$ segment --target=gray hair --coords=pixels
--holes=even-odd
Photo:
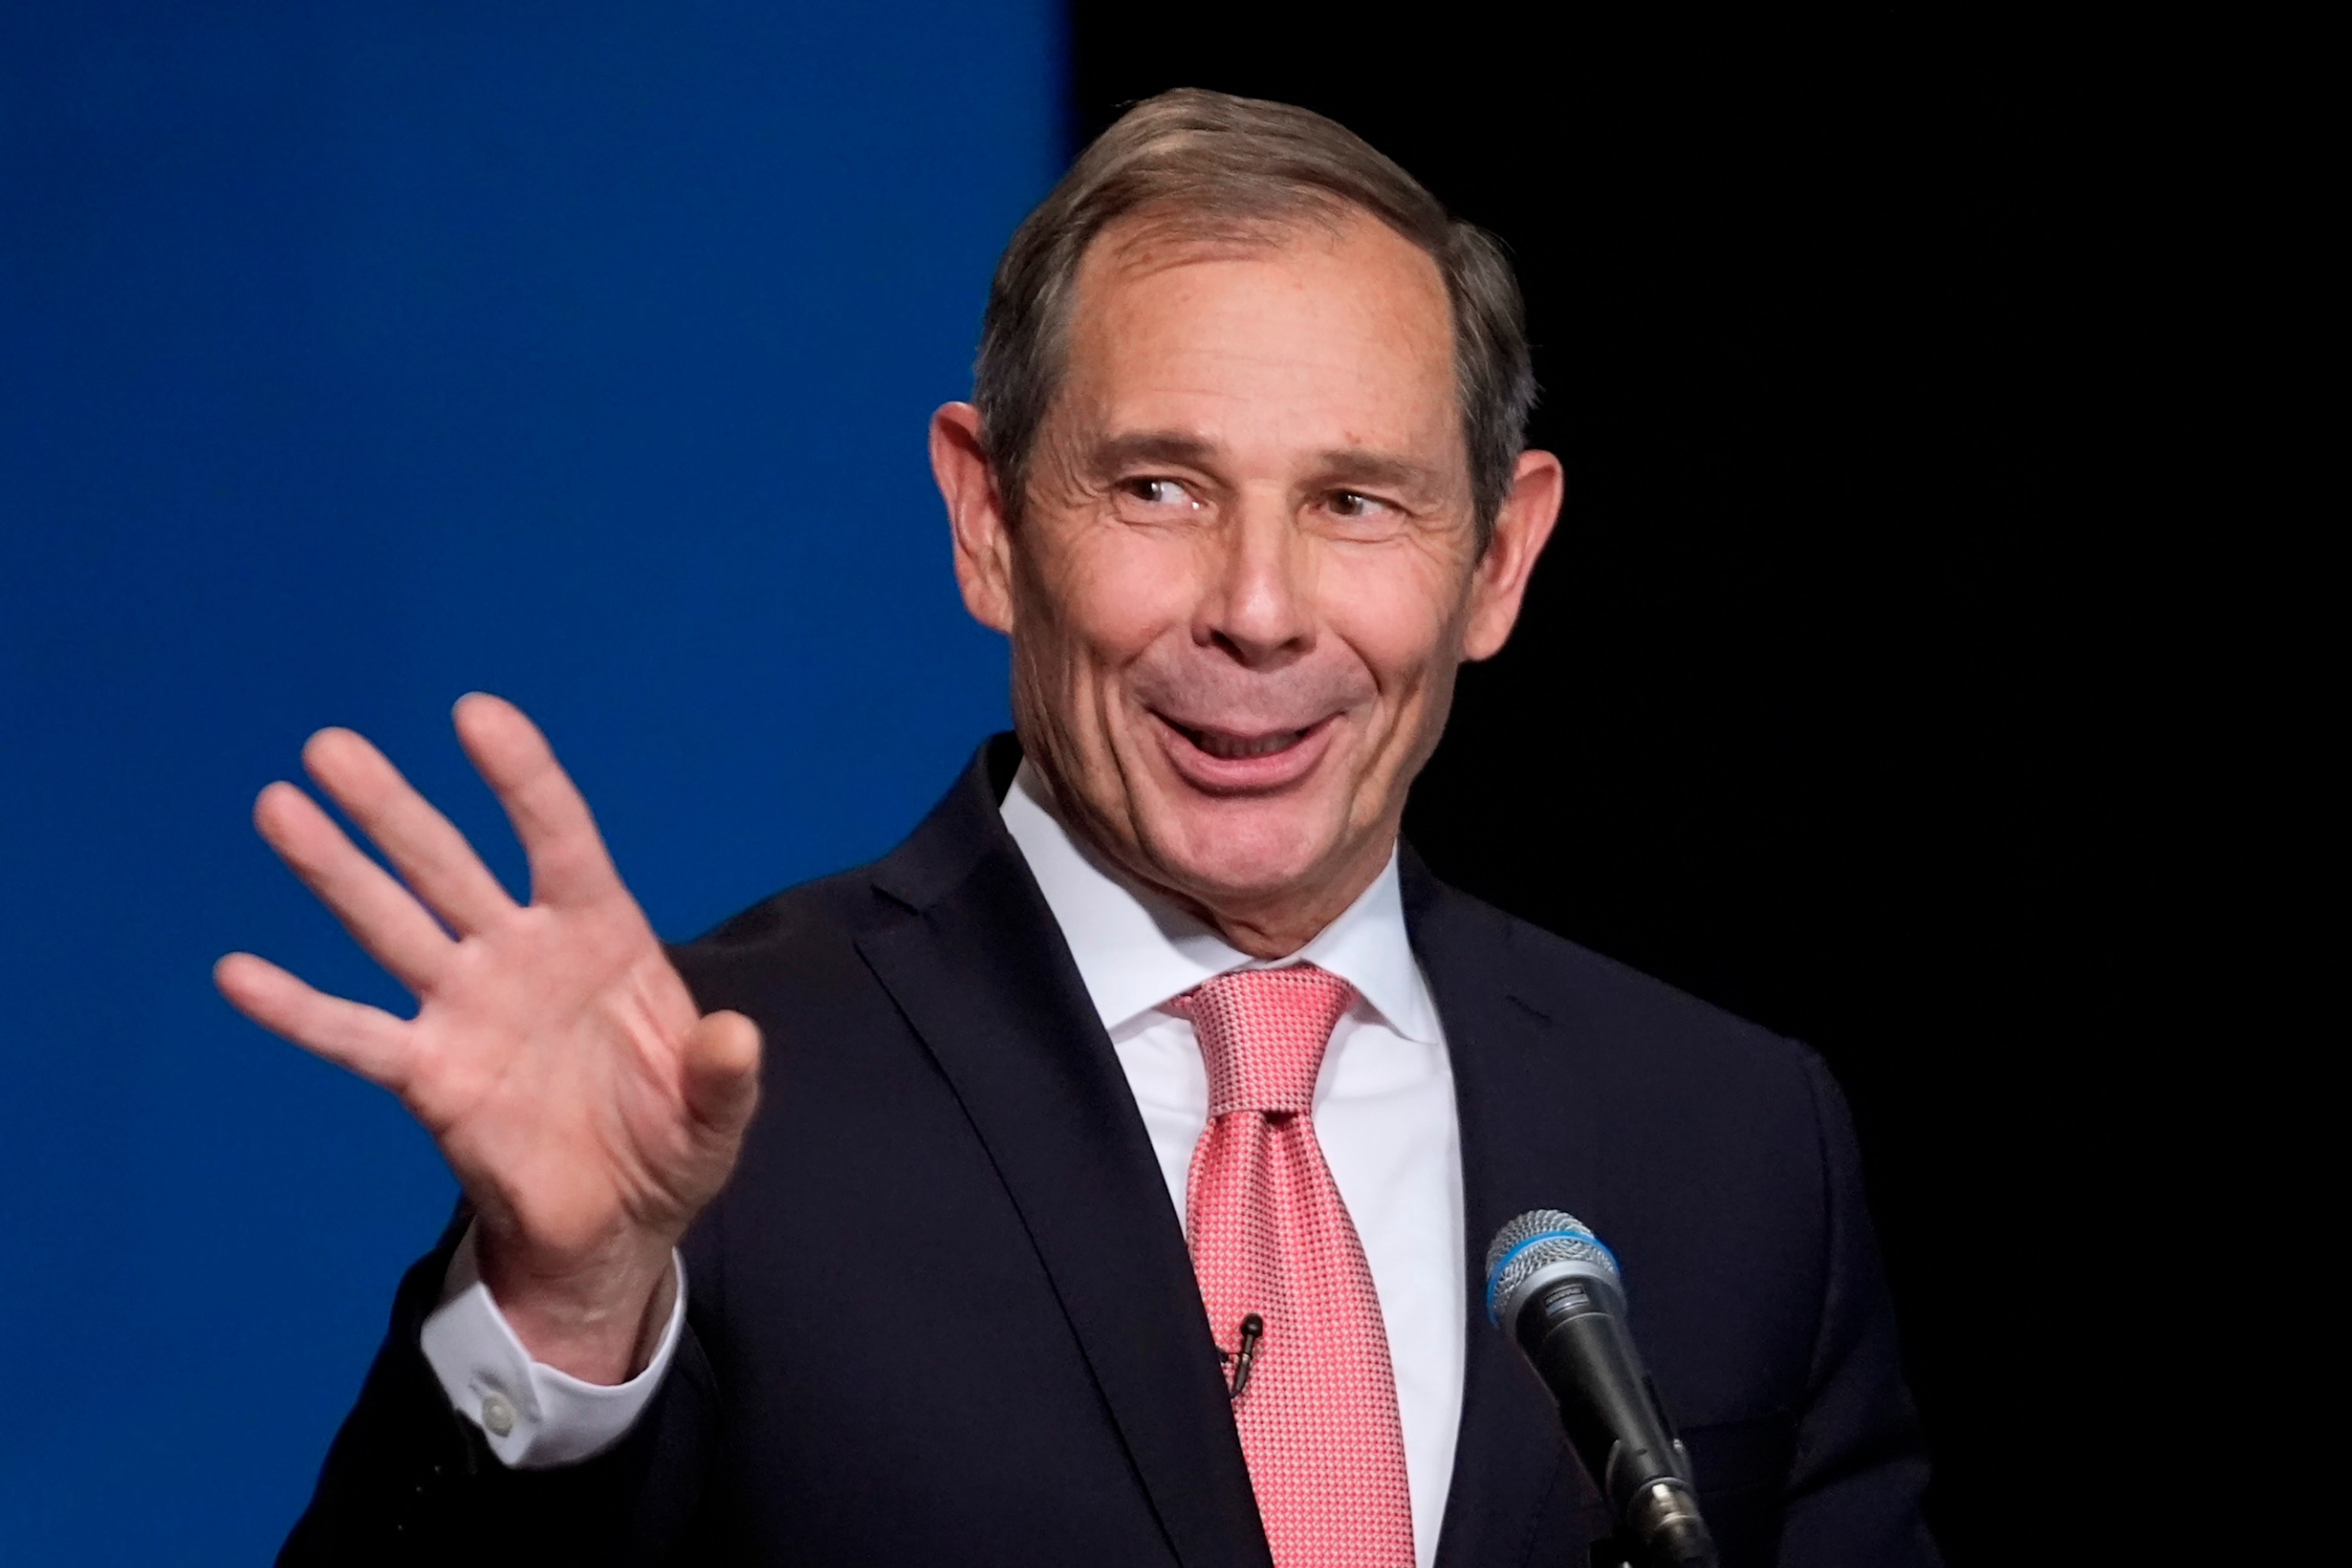
[[[1296,106],[1180,88],[1136,104],[1090,145],[1014,235],[995,272],[984,318],[972,396],[981,415],[982,445],[1014,516],[1022,510],[1029,458],[1057,389],[1074,280],[1087,246],[1113,223],[1143,213],[1222,237],[1360,209],[1376,217],[1430,256],[1442,273],[1452,309],[1456,385],[1469,463],[1474,509],[1482,547],[1510,486],[1536,392],[1517,282],[1497,241],[1478,227],[1457,219],[1401,167],[1336,121]]]

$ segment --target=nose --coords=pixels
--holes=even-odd
[[[1279,499],[1244,497],[1222,528],[1210,531],[1203,542],[1213,553],[1208,584],[1196,620],[1195,640],[1222,648],[1246,668],[1279,668],[1310,650],[1315,634],[1311,595],[1312,556],[1307,542]]]

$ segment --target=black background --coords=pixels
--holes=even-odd
[[[2186,202],[2203,176],[2180,117],[2120,53],[2046,36],[1865,24],[1817,37],[1598,25],[1557,10],[1433,6],[1407,19],[1266,3],[1153,11],[1081,2],[1073,12],[1074,147],[1149,92],[1190,84],[1302,103],[1348,123],[1510,248],[1525,288],[1543,396],[1531,439],[1565,458],[1568,503],[1511,647],[1465,675],[1447,740],[1414,793],[1407,831],[1442,876],[1512,910],[1822,1049],[1851,1096],[1937,1469],[1930,1520],[1954,1561],[1989,1563],[2137,1552],[2202,1508],[2108,1310],[2106,1287],[2129,1268],[2136,1208],[2191,1199],[2144,1185],[2187,1019],[2178,958],[2197,737],[2189,732],[2212,595],[2180,591],[2201,568],[2179,531],[2201,483],[2178,437],[2199,343]],[[2134,1481],[2181,1488],[2172,1503],[2106,1490]]]

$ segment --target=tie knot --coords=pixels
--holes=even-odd
[[[1175,999],[1170,1007],[1193,1022],[1207,1069],[1212,1119],[1237,1110],[1298,1113],[1311,1110],[1314,1088],[1332,1029],[1355,999],[1355,989],[1346,980],[1310,964],[1278,969],[1234,971],[1213,979]]]

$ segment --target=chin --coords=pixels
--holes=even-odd
[[[1326,868],[1338,847],[1345,814],[1329,808],[1302,810],[1298,802],[1217,802],[1171,812],[1172,831],[1163,837],[1160,858],[1182,888],[1213,905],[1225,900],[1253,901],[1298,890]]]

